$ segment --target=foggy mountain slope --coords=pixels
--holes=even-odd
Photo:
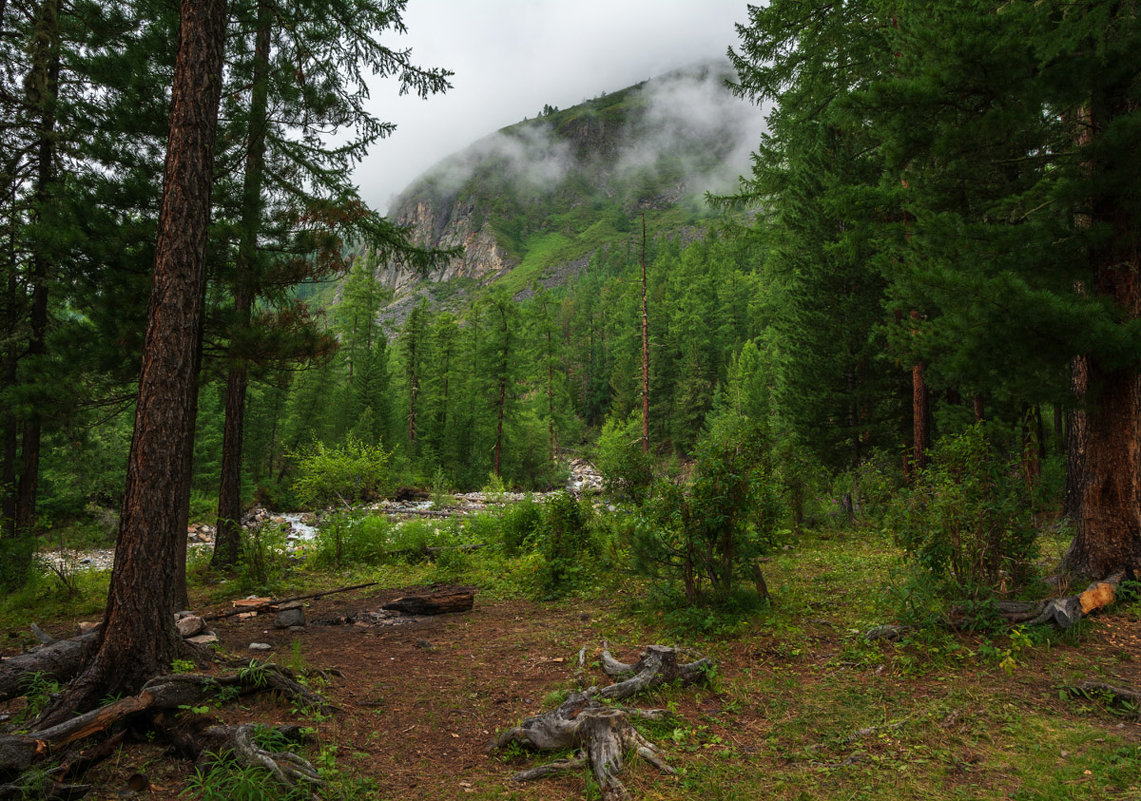
[[[650,237],[694,232],[710,215],[704,193],[729,191],[746,166],[764,128],[761,110],[733,96],[724,85],[729,65],[708,64],[679,71],[561,110],[546,108],[540,116],[502,129],[438,164],[404,191],[392,206],[391,219],[412,229],[417,243],[434,247],[463,247],[463,253],[423,278],[398,261],[379,265],[378,276],[397,293],[389,318],[396,318],[422,295],[454,306],[473,288],[496,280],[513,292],[524,291],[534,280],[553,286],[583,267],[593,252],[608,245],[626,247],[641,236],[641,215],[645,213]]]

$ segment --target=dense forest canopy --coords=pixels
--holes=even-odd
[[[641,85],[565,110],[545,108],[539,161],[586,148],[576,167],[561,162],[554,193],[503,165],[503,148],[482,147],[483,160],[466,165],[465,202],[490,220],[505,254],[555,234],[591,242],[587,267],[533,291],[517,271],[502,284],[456,279],[465,302],[441,311],[439,287],[391,323],[383,264],[430,265],[432,241],[414,244],[359,202],[349,176],[353,163],[392,128],[363,110],[368,74],[395,75],[422,96],[443,88],[446,77],[376,43],[373,35],[400,21],[379,5],[363,29],[341,24],[361,11],[338,3],[296,4],[288,10],[266,2],[230,5],[199,396],[191,489],[197,509],[218,500],[224,530],[251,500],[289,507],[297,459],[309,449],[354,441],[382,446],[405,483],[479,487],[491,472],[524,489],[556,484],[564,456],[593,454],[599,431],[624,429],[642,412],[639,221],[655,217],[647,247],[649,441],[655,456],[689,460],[735,392],[747,391],[776,450],[834,476],[856,475],[871,462],[912,473],[926,464],[933,441],[983,419],[1008,426],[1015,451],[1066,451],[1066,511],[1079,528],[1071,566],[1100,573],[1137,548],[1135,426],[1137,225],[1130,151],[1136,114],[1133,13],[1108,3],[1078,11],[1039,4],[954,3],[938,9],[854,2],[819,10],[780,2],[752,9],[731,56],[730,88],[745,100],[772,105],[767,126],[738,192],[713,198],[728,218],[662,217],[681,198],[665,161],[636,175],[608,168],[601,151],[652,146],[662,123],[607,126],[649,103]],[[33,531],[118,505],[155,216],[166,98],[176,25],[165,4],[9,3],[5,12],[7,153],[3,498],[6,547],[20,549]],[[430,176],[416,192],[438,195],[454,164]],[[717,150],[689,143],[691,155],[728,156],[735,130]],[[332,277],[341,288],[315,295],[302,286]],[[323,135],[336,129],[356,132],[334,148]],[[1112,529],[1117,556],[1094,554]],[[537,135],[519,127],[499,134],[526,143]],[[238,532],[231,525],[227,561],[235,559]],[[496,187],[514,177],[529,188]]]

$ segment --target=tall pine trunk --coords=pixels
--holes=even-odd
[[[111,692],[134,693],[150,677],[168,670],[178,642],[172,615],[180,521],[186,519],[182,491],[187,462],[180,446],[189,427],[187,419],[195,407],[196,379],[215,138],[220,94],[226,12],[226,0],[182,0],[168,144],[153,277],[143,349],[137,405],[118,540],[99,648],[76,680],[45,716],[45,725],[68,716],[71,712],[91,706]]]
[[[54,179],[56,111],[60,65],[58,16],[60,0],[44,0],[38,8],[31,47],[32,67],[26,86],[28,104],[38,116],[34,196],[36,220],[42,223],[46,209],[50,203],[51,186]],[[16,581],[27,574],[33,550],[29,545],[35,534],[42,434],[42,417],[37,407],[24,419],[20,439],[20,466],[15,491],[12,535],[18,546],[8,551],[5,574]],[[48,304],[50,259],[43,241],[33,243],[29,283],[32,288],[28,342],[25,354],[36,370],[35,362],[47,354]]]
[[[1071,575],[1101,578],[1122,569],[1137,571],[1141,566],[1141,380],[1134,366],[1110,366],[1091,355],[1087,359],[1084,457],[1080,463],[1076,535],[1062,563],[1062,571]],[[1091,223],[1104,226],[1112,235],[1092,253],[1094,284],[1087,289],[1112,302],[1124,322],[1135,321],[1141,312],[1141,259],[1133,215],[1122,197],[1100,195],[1091,200]],[[1090,103],[1089,129],[1094,145],[1112,120],[1135,111],[1128,86],[1111,84],[1096,90]],[[1112,169],[1112,164],[1092,164],[1093,177]]]
[[[269,65],[272,17],[272,9],[266,1],[258,4],[245,171],[243,182],[241,231],[234,284],[235,326],[239,332],[249,328],[256,276],[257,236],[261,225],[263,205],[262,190],[265,166]],[[215,547],[211,564],[216,569],[234,567],[239,557],[242,508],[242,462],[245,408],[248,385],[248,370],[243,353],[232,354],[227,381]]]

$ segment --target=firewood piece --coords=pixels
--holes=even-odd
[[[474,601],[474,590],[460,590],[434,593],[423,595],[413,595],[401,597],[383,605],[382,609],[389,611],[395,611],[411,615],[435,615],[470,611],[473,607]]]

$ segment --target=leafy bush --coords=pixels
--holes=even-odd
[[[1037,551],[1028,486],[1018,469],[1018,459],[1004,456],[994,443],[993,432],[979,422],[960,435],[943,437],[933,450],[930,464],[918,477],[913,487],[900,493],[884,519],[906,552],[942,595],[965,599],[1012,591],[1027,582]]]
[[[763,439],[747,418],[731,414],[720,419],[698,446],[697,461],[690,485],[660,481],[636,521],[633,547],[636,567],[648,574],[663,574],[682,580],[687,603],[699,602],[706,582],[712,590],[713,599],[721,603],[732,596],[736,580],[742,576],[755,577],[756,559],[771,548],[776,539],[777,523],[783,513],[778,485],[772,476]]]
[[[348,512],[339,512],[328,517],[319,528],[316,540],[316,550],[313,558],[316,564],[323,567],[339,567],[344,563],[375,565],[384,562],[387,556],[388,538],[393,525],[384,517],[372,515],[361,515]]]
[[[608,496],[617,500],[640,504],[644,501],[654,478],[652,457],[641,449],[641,417],[636,413],[630,415],[625,421],[612,417],[608,418],[603,427],[597,446],[596,465],[603,478],[604,490]]]
[[[391,454],[376,444],[367,444],[351,435],[340,445],[332,449],[317,441],[308,449],[293,455],[297,459],[299,475],[294,484],[294,491],[299,502],[308,508],[321,508],[337,502],[350,503],[369,500],[389,494],[395,486],[395,478],[390,467]]]
[[[539,550],[544,558],[543,574],[540,588],[545,597],[555,597],[565,595],[581,583],[582,579],[591,572],[589,554],[596,550],[589,526],[592,516],[590,507],[577,501],[569,492],[561,491],[551,496],[543,507],[543,519],[538,538]]]
[[[508,556],[514,556],[521,552],[528,544],[533,542],[541,530],[544,520],[543,506],[535,502],[528,493],[522,501],[504,510],[502,516],[500,533],[503,552]]]

